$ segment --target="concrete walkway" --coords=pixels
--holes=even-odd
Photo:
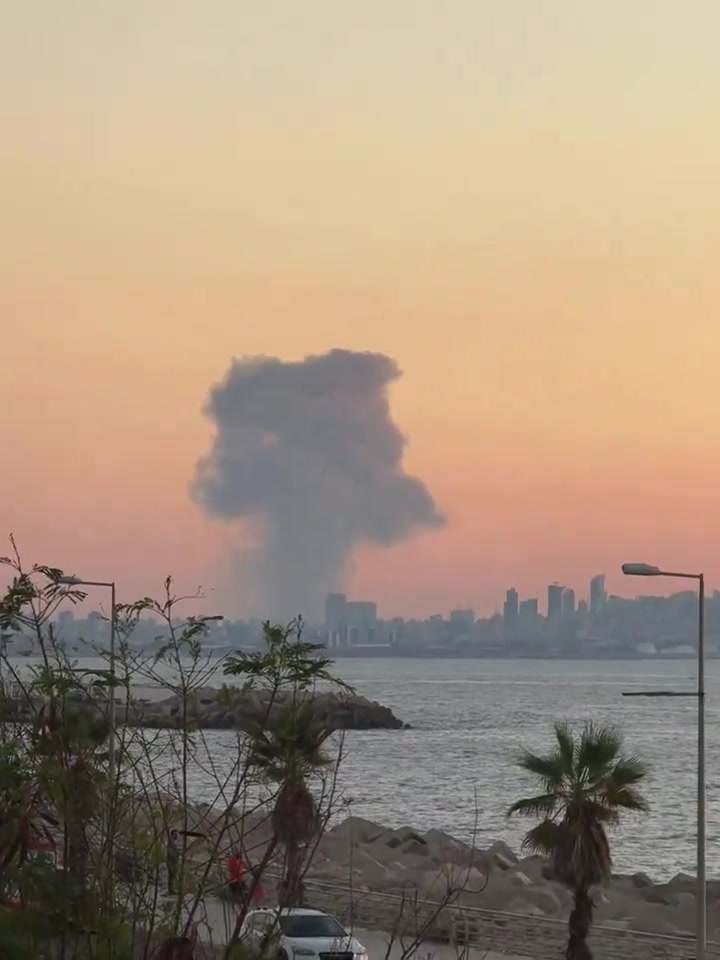
[[[202,940],[209,940],[215,945],[227,944],[235,925],[236,910],[233,905],[216,898],[207,898],[198,908],[194,916]],[[445,944],[427,942],[419,945],[412,955],[418,960],[532,960],[532,958],[485,952],[474,949],[462,951]],[[388,935],[383,932],[357,928],[351,932],[367,948],[370,960],[404,960],[402,943],[393,943],[388,951]]]

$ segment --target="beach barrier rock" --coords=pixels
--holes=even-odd
[[[509,846],[502,841],[498,840],[493,843],[485,852],[495,865],[504,870],[509,869],[518,864],[518,858]]]
[[[424,841],[428,849],[428,853],[438,862],[457,865],[461,867],[477,867],[487,872],[492,867],[492,861],[484,852],[457,839],[441,830],[431,829],[424,836]]]
[[[515,913],[566,921],[573,907],[572,893],[553,878],[548,861],[540,856],[520,857],[502,840],[491,841],[484,849],[475,848],[441,830],[420,831],[409,826],[393,829],[353,816],[335,825],[323,838],[318,849],[322,856],[312,867],[308,876],[353,884],[354,889],[453,904],[506,913]],[[696,915],[695,877],[680,873],[667,882],[656,883],[644,873],[613,876],[607,886],[593,890],[597,924],[610,924],[616,928],[658,934],[693,934]],[[708,929],[713,936],[720,934],[720,881],[709,881]]]
[[[635,888],[640,889],[649,887],[653,885],[652,879],[646,874],[642,872],[633,873],[630,878],[631,882]]]
[[[255,725],[271,725],[275,716],[289,701],[290,694],[276,693],[272,698],[263,691],[218,690],[213,688],[203,688],[192,693],[184,700],[176,695],[156,702],[144,701],[133,704],[127,713],[126,723],[153,729],[180,728],[187,726],[194,729],[231,729],[246,730]],[[343,693],[321,693],[308,696],[315,720],[327,730],[399,730],[407,727],[390,708],[361,696]]]

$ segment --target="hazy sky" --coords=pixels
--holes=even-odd
[[[392,390],[393,416],[410,439],[405,466],[427,484],[450,524],[401,546],[358,554],[350,590],[358,597],[377,597],[384,612],[429,613],[462,603],[491,611],[508,585],[535,596],[554,578],[583,590],[590,575],[605,570],[610,589],[636,592],[615,573],[623,560],[636,559],[704,570],[720,582],[715,521],[720,509],[720,428],[716,387],[720,356],[720,111],[720,10],[716,0],[603,0],[205,0],[3,0],[0,13],[0,230],[2,365],[0,383],[1,527],[14,531],[28,560],[51,562],[90,577],[117,577],[121,598],[156,590],[168,571],[184,586],[220,584],[223,556],[235,533],[203,518],[187,493],[196,460],[208,448],[211,426],[200,414],[207,393],[237,355],[264,353],[291,360],[336,347],[383,352],[397,359],[406,374]]]

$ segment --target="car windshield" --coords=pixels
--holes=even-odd
[[[281,929],[284,935],[293,938],[337,938],[346,936],[344,929],[335,919],[327,915],[299,914],[282,916],[279,921]]]

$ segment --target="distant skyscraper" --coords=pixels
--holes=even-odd
[[[590,613],[596,615],[600,612],[606,600],[605,581],[605,575],[599,574],[592,578],[590,585]]]
[[[375,638],[377,623],[377,607],[375,603],[370,601],[347,601],[345,605],[345,612],[347,628],[348,645],[373,643]]]
[[[503,625],[506,638],[511,638],[517,629],[519,614],[519,598],[517,590],[511,588],[507,590],[506,595],[503,612]]]
[[[345,612],[348,624],[370,628],[375,627],[377,620],[377,604],[371,601],[347,601],[345,605]]]
[[[563,617],[570,617],[574,616],[576,609],[575,593],[573,589],[568,588],[563,591],[562,598],[562,613]]]
[[[347,642],[346,611],[347,602],[345,594],[340,593],[327,594],[325,606],[325,628],[328,647],[332,649],[346,646]]]
[[[548,619],[555,620],[560,618],[562,614],[563,587],[557,584],[548,585],[547,594],[547,613]]]
[[[519,610],[519,614],[521,621],[532,621],[538,617],[538,602],[537,598],[529,598],[520,602]]]
[[[450,621],[453,625],[469,629],[475,624],[475,611],[471,609],[455,609],[450,612]]]
[[[342,625],[345,621],[347,600],[345,594],[339,593],[327,594],[325,608],[325,625],[332,628],[336,628]]]

